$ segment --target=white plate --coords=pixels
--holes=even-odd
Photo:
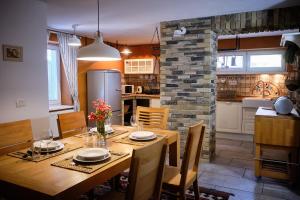
[[[129,135],[129,138],[133,140],[141,141],[145,141],[152,140],[156,138],[158,137],[155,135],[154,135],[150,137],[144,138],[137,138],[131,135]]]
[[[34,144],[35,149],[39,150],[43,153],[52,152],[58,151],[64,148],[64,144],[62,142],[58,141],[52,141],[49,145],[48,143],[49,148],[47,150],[47,144],[44,144],[46,143],[40,141],[36,141]],[[42,145],[42,149],[41,147],[40,145]]]
[[[105,131],[108,135],[109,134],[114,132],[114,129],[113,128],[108,126],[109,125],[105,125]],[[95,128],[92,128],[88,131],[91,132],[97,132],[97,127],[93,127]]]
[[[101,160],[106,159],[109,154],[109,151],[107,149],[101,148],[85,148],[77,153],[75,157],[77,159],[87,161],[92,161],[97,160],[97,161]]]
[[[141,139],[145,139],[152,138],[154,138],[152,137],[156,135],[152,132],[148,131],[135,131],[137,132],[133,132],[129,135],[132,136],[134,138]]]
[[[89,163],[91,163],[103,161],[111,157],[111,153],[110,155],[109,151],[106,155],[100,158],[91,160],[81,159],[82,158],[78,157],[78,154],[77,154],[73,156],[73,160],[80,162]]]

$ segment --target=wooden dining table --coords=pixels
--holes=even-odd
[[[82,194],[92,189],[97,185],[101,184],[117,175],[130,167],[132,150],[136,148],[141,148],[143,147],[131,144],[126,144],[115,142],[116,140],[125,136],[136,130],[135,128],[124,126],[113,126],[114,129],[122,130],[126,130],[127,132],[117,136],[109,138],[107,141],[107,146],[110,151],[129,153],[126,156],[114,161],[90,174],[54,166],[50,164],[63,159],[72,156],[82,149],[81,148],[56,156],[47,159],[39,162],[34,162],[6,155],[0,157],[0,197],[2,195],[11,199],[76,199]],[[155,133],[166,137],[169,148],[169,164],[175,166],[179,165],[179,159],[180,145],[179,134],[177,131],[148,129]],[[73,136],[60,140],[64,143],[71,144],[82,144],[83,149],[85,144],[84,138]]]

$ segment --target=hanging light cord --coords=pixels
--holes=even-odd
[[[100,5],[99,0],[97,0],[98,8],[98,25],[97,32],[97,36],[100,37],[99,23],[100,14],[99,9],[100,11]]]
[[[160,41],[160,39],[158,31],[158,27],[156,27],[151,40],[150,44],[152,44],[154,40],[156,34],[158,41],[159,43]]]

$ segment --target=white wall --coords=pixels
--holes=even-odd
[[[47,5],[45,2],[36,0],[1,0],[0,5],[0,43],[1,47],[0,54],[0,123],[25,119],[48,117],[48,101],[47,70],[46,51],[47,47],[46,34],[47,23],[46,19]],[[23,62],[3,61],[2,45],[4,44],[22,46],[23,48]],[[25,100],[27,106],[20,108],[16,108],[16,101],[19,97]]]

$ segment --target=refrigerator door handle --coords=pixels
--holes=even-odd
[[[116,89],[116,91],[121,91],[121,89]]]

